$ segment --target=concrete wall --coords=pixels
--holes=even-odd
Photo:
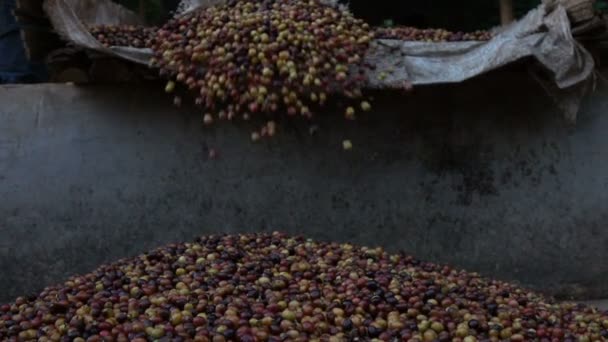
[[[189,240],[204,233],[282,230],[319,239],[346,241],[405,250],[425,259],[450,263],[496,277],[513,280],[553,294],[592,298],[608,295],[608,91],[604,86],[586,101],[577,127],[569,127],[540,89],[523,74],[502,71],[459,85],[418,88],[413,94],[378,94],[374,112],[351,124],[334,115],[320,119],[318,135],[310,136],[306,124],[283,124],[277,140],[256,144],[249,143],[250,124],[224,125],[205,130],[191,109],[175,110],[158,87],[78,87],[63,85],[13,86],[0,89],[0,303],[94,268],[99,264],[134,255],[167,242]],[[341,151],[341,140],[349,137],[356,147],[350,152]],[[219,160],[207,160],[207,149],[216,148],[221,156]]]

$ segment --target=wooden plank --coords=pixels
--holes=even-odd
[[[15,11],[27,12],[31,16],[41,17],[45,17],[45,13],[43,7],[43,0],[17,0],[15,4]]]
[[[145,16],[146,11],[145,0],[139,0],[139,13],[138,13],[141,19],[143,24],[145,25],[146,21],[146,14]]]
[[[56,34],[43,30],[24,28],[22,28],[20,32],[23,44],[28,60],[41,63],[44,62],[48,54],[52,51],[64,45],[64,44]]]
[[[514,21],[514,17],[513,0],[500,0],[500,11],[501,23],[503,26],[509,24]]]
[[[52,73],[51,78],[52,82],[63,83],[67,83],[69,82],[79,84],[83,84],[88,83],[90,79],[86,69],[74,67],[68,67],[66,68]]]
[[[28,60],[41,63],[45,61],[46,57],[50,51],[64,45],[64,44],[56,34],[42,7],[42,0],[16,0],[13,13],[18,24],[23,45]]]
[[[17,10],[15,10],[14,16],[19,26],[33,26],[40,29],[45,29],[49,31],[54,31],[51,23],[48,18],[49,17],[44,16],[42,17],[29,14],[31,13],[24,12]]]

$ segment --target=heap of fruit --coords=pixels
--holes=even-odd
[[[128,25],[98,25],[89,27],[89,31],[100,43],[106,47],[117,46],[128,46],[136,48],[144,48],[149,46],[157,30],[155,27],[148,27]]]
[[[547,301],[542,296],[507,283],[483,278],[479,275],[421,261],[403,254],[390,254],[379,248],[357,247],[349,244],[321,243],[274,233],[201,237],[192,243],[172,244],[137,257],[101,267],[92,273],[71,278],[61,286],[48,287],[36,296],[17,298],[15,302],[0,306],[0,340],[5,341],[190,341],[463,341],[604,341],[608,339],[608,313],[582,305]]]
[[[375,32],[376,37],[380,39],[391,39],[407,41],[445,42],[468,41],[486,41],[492,39],[492,34],[487,31],[478,31],[466,33],[464,32],[453,32],[442,29],[421,29],[413,27],[394,27],[390,28],[377,28]]]
[[[330,95],[339,95],[347,102],[343,109],[346,119],[354,119],[357,112],[371,110],[371,104],[363,98],[362,90],[367,81],[365,66],[363,60],[372,38],[441,42],[446,41],[489,40],[492,34],[485,31],[467,33],[405,27],[370,29],[369,25],[355,18],[345,10],[323,4],[321,0],[230,0],[225,4],[197,10],[173,18],[160,29],[129,26],[98,26],[90,28],[90,32],[105,46],[126,46],[151,48],[155,55],[150,64],[160,69],[161,76],[169,79],[164,91],[174,94],[174,104],[180,106],[185,96],[201,108],[204,124],[210,125],[219,120],[260,119],[263,123],[250,135],[253,141],[276,134],[278,121],[282,115],[311,118],[325,106]]]
[[[356,110],[370,110],[370,104],[362,99],[362,88],[366,82],[365,74],[361,67],[364,55],[373,36],[368,25],[352,16],[349,12],[321,4],[320,0],[267,0],[261,1],[241,0],[192,12],[171,20],[158,31],[152,47],[156,55],[151,64],[159,68],[161,75],[170,78],[165,89],[167,93],[175,93],[180,88],[192,95],[196,104],[203,108],[204,122],[210,124],[218,120],[247,119],[255,115],[271,122],[279,115],[311,117],[325,104],[330,94],[342,94],[353,104],[344,111],[347,118],[353,118]],[[272,130],[267,124],[251,138],[271,134]],[[182,96],[176,96],[175,104],[181,104]]]

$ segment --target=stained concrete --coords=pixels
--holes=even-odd
[[[584,304],[592,306],[604,311],[608,312],[608,300],[597,300],[593,301],[590,301],[584,302]]]
[[[376,94],[375,110],[353,122],[345,122],[339,114],[320,117],[317,135],[309,135],[309,126],[301,122],[281,122],[277,139],[252,145],[248,138],[253,122],[204,128],[193,108],[174,109],[158,86],[103,86],[36,85],[0,87],[0,303],[90,270],[103,263],[136,254],[171,241],[184,241],[207,233],[280,230],[324,240],[346,241],[403,250],[428,260],[455,265],[566,297],[608,298],[608,96],[606,86],[586,100],[576,127],[569,126],[539,87],[523,73],[502,70],[463,84],[420,88],[409,94]],[[355,149],[347,153],[341,149],[341,141],[351,138]],[[208,160],[208,148],[218,149],[220,159]]]

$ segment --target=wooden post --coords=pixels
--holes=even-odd
[[[513,0],[500,0],[500,12],[501,22],[502,26],[510,24],[514,19]]]
[[[143,25],[144,24],[146,23],[145,8],[145,0],[139,0],[139,15],[141,19]]]

